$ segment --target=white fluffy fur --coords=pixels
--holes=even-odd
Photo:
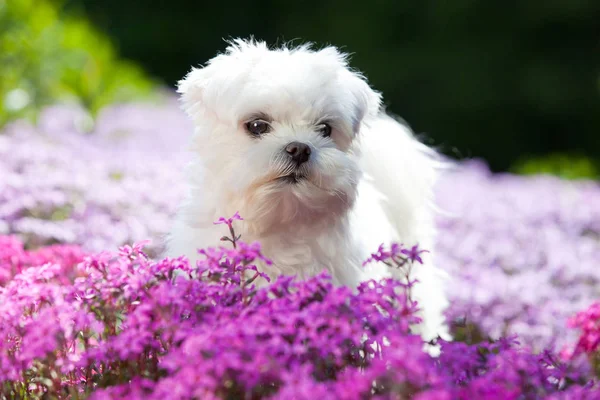
[[[221,216],[232,216],[237,210],[244,219],[234,225],[245,241],[259,241],[266,256],[274,261],[273,267],[259,266],[270,275],[291,274],[305,279],[326,269],[337,284],[354,286],[362,280],[387,276],[392,272],[384,266],[362,267],[362,262],[382,243],[400,242],[409,245],[419,243],[421,248],[432,249],[433,228],[432,189],[436,173],[434,152],[416,140],[409,129],[381,111],[381,96],[371,89],[362,76],[349,69],[345,56],[332,47],[316,51],[308,47],[270,49],[262,42],[236,40],[221,54],[209,61],[205,67],[192,70],[178,85],[184,108],[197,126],[191,143],[195,159],[189,169],[190,192],[178,215],[168,243],[168,256],[186,255],[193,263],[198,258],[197,249],[222,244],[219,239],[225,232],[222,225],[212,224]],[[424,320],[419,332],[428,340],[438,335],[447,336],[442,312],[447,304],[443,289],[444,275],[431,264],[428,254],[423,265],[414,270],[420,282],[415,289]],[[282,149],[293,140],[311,145],[312,152],[309,162],[302,165],[309,178],[293,185],[276,179],[290,172]],[[269,119],[273,130],[259,138],[251,137],[244,125],[255,116]],[[333,126],[332,137],[325,137],[314,128],[325,120]]]

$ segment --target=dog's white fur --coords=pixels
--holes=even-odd
[[[416,140],[409,129],[381,111],[381,96],[371,89],[362,76],[349,69],[345,55],[331,46],[316,51],[306,45],[294,48],[269,49],[263,42],[234,40],[224,53],[215,57],[203,68],[194,68],[179,84],[183,107],[196,124],[191,146],[195,158],[189,169],[190,193],[179,212],[168,242],[168,256],[186,255],[192,262],[198,259],[197,249],[222,244],[218,239],[226,233],[223,226],[213,224],[220,216],[228,217],[237,212],[245,219],[234,226],[246,242],[259,241],[266,256],[273,260],[274,266],[258,266],[271,277],[283,274],[307,278],[327,269],[336,284],[354,286],[366,279],[388,276],[393,271],[382,265],[362,267],[362,262],[383,243],[399,242],[408,246],[418,243],[422,249],[433,249],[433,227],[432,190],[436,173],[435,153]],[[414,268],[414,275],[419,281],[414,290],[424,320],[419,329],[423,337],[428,340],[447,333],[442,313],[447,303],[443,289],[444,275],[430,263],[430,255],[425,255],[425,265]],[[277,179],[291,172],[284,148],[292,141],[307,143],[312,151],[309,161],[300,167],[307,178],[294,184]],[[248,133],[245,123],[257,117],[268,120],[273,130],[257,138]],[[331,137],[325,137],[316,127],[325,121],[333,127]]]

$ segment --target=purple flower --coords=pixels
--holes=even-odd
[[[402,249],[400,252],[408,257],[410,260],[420,262],[418,263],[423,264],[423,261],[420,255],[423,253],[428,252],[427,250],[419,250],[418,245],[414,245],[409,249]]]
[[[57,264],[70,261],[61,252],[27,251],[16,240],[0,237],[0,254],[19,266],[36,254],[45,254],[50,257],[44,265],[32,265],[13,275],[0,292],[0,376],[9,394],[17,391],[29,376],[32,393],[92,392],[92,398],[147,398],[151,399],[232,398],[309,398],[316,393],[348,400],[367,398],[414,398],[425,399],[541,397],[563,392],[570,395],[592,393],[589,370],[561,361],[550,350],[537,355],[519,346],[514,336],[492,343],[440,342],[441,356],[435,359],[424,352],[422,338],[411,333],[411,326],[419,323],[415,305],[406,293],[406,285],[392,279],[364,282],[355,290],[334,286],[329,276],[322,274],[302,282],[284,276],[262,289],[245,284],[245,274],[259,272],[253,262],[263,259],[259,245],[240,243],[236,249],[203,249],[206,259],[193,267],[184,259],[151,260],[141,254],[141,244],[123,248],[117,253],[90,254],[74,268]],[[175,268],[189,272],[189,279],[173,279]]]
[[[420,284],[410,278],[412,267],[421,268],[424,249],[396,244],[382,245],[366,262],[381,262],[405,272],[406,280],[365,281],[357,288],[336,287],[325,273],[302,282],[282,275],[268,285],[271,261],[263,255],[259,244],[242,242],[233,230],[239,214],[215,221],[230,228],[224,248],[200,249],[203,259],[193,266],[184,258],[156,259],[161,247],[140,241],[149,237],[157,240],[169,229],[171,217],[184,192],[178,175],[187,158],[177,150],[184,142],[189,123],[174,101],[160,107],[125,105],[101,111],[94,133],[82,136],[73,122],[79,112],[59,107],[47,110],[36,127],[17,122],[0,133],[0,234],[0,257],[0,397],[54,397],[156,399],[224,398],[281,399],[422,399],[521,398],[596,399],[599,393],[592,367],[598,353],[598,314],[596,305],[582,312],[599,298],[600,222],[600,187],[590,182],[565,182],[549,177],[526,178],[491,174],[483,164],[466,164],[441,179],[438,189],[439,229],[434,261],[449,272],[450,316],[455,334],[454,342],[438,341],[440,355],[436,359],[423,352],[424,342],[410,330],[420,322],[408,288]],[[554,351],[566,343],[577,343],[568,352],[588,356],[563,359]]]

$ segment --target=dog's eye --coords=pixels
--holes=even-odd
[[[253,135],[257,136],[261,135],[270,131],[271,127],[269,123],[263,120],[257,119],[246,123],[246,128],[249,133]]]
[[[330,125],[325,123],[323,124],[321,124],[317,127],[319,131],[324,137],[328,137],[331,135],[332,129]]]

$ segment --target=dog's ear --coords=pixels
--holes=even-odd
[[[379,112],[381,105],[381,95],[370,87],[363,76],[358,72],[353,71],[348,64],[348,55],[341,53],[336,47],[327,47],[318,51],[320,55],[329,60],[329,63],[341,66],[340,71],[339,78],[342,84],[347,91],[347,98],[350,102],[349,107],[350,107],[349,114],[353,115],[352,128],[355,134],[359,131],[362,121],[370,117],[376,116]]]
[[[202,120],[209,111],[214,111],[214,104],[218,99],[223,90],[223,86],[227,83],[227,79],[233,79],[236,75],[235,63],[230,62],[231,47],[228,47],[226,53],[218,55],[207,62],[205,66],[194,68],[179,82],[177,91],[181,95],[180,99],[184,110],[193,120]]]
[[[180,99],[184,110],[192,119],[201,118],[205,110],[204,92],[209,84],[211,71],[210,72],[210,65],[206,67],[194,68],[182,79],[178,83],[177,92],[181,95]]]
[[[213,114],[218,110],[227,108],[219,107],[224,101],[227,102],[232,97],[231,83],[240,77],[240,68],[236,65],[235,60],[225,55],[219,55],[209,61],[206,66],[192,69],[182,80],[178,82],[178,91],[183,110],[195,121],[201,121],[206,118],[207,114]]]
[[[184,109],[193,119],[201,119],[206,112],[225,109],[223,102],[227,105],[231,99],[235,99],[236,93],[235,89],[237,80],[242,79],[246,70],[245,65],[252,65],[252,61],[268,51],[266,43],[251,39],[236,39],[229,42],[225,52],[211,59],[204,67],[194,68],[187,74],[185,78],[178,82],[178,89]]]
[[[353,112],[354,118],[352,122],[352,127],[355,134],[359,132],[362,122],[375,116],[379,113],[381,105],[381,95],[372,89],[364,79],[362,76],[356,73],[350,72],[351,77],[348,80],[349,88],[353,102]]]

